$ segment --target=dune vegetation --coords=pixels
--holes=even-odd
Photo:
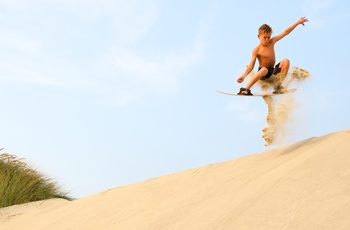
[[[66,193],[61,190],[56,181],[39,172],[30,165],[23,159],[11,154],[3,153],[5,154],[0,154],[0,208],[18,204],[20,204],[53,198],[63,198],[68,200],[72,200],[72,198],[68,197]]]

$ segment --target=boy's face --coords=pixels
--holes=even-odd
[[[271,38],[271,33],[262,33],[258,35],[259,41],[260,39],[260,44],[264,45],[268,45]]]

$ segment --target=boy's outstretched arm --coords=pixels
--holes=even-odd
[[[309,21],[308,20],[306,17],[301,17],[300,19],[295,22],[295,23],[290,26],[284,31],[278,35],[273,38],[274,42],[277,42],[278,41],[289,34],[290,33],[299,25],[300,25],[300,24],[304,26],[304,23]]]
[[[252,56],[249,64],[246,68],[245,72],[240,76],[237,80],[238,83],[242,83],[247,76],[253,69],[254,68],[257,57],[257,48],[255,48],[252,52]]]

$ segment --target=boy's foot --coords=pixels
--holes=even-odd
[[[242,87],[242,89],[241,87],[239,93],[236,94],[240,95],[245,95],[250,96],[254,95],[252,94],[250,89],[247,89]]]
[[[282,94],[286,92],[287,91],[282,85],[278,85],[274,87],[275,91],[274,90],[273,94]]]

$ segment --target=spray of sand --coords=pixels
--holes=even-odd
[[[275,144],[277,140],[282,140],[286,133],[286,127],[295,106],[293,94],[287,94],[282,96],[277,97],[271,96],[264,96],[263,98],[268,107],[268,112],[266,120],[267,124],[262,131],[262,138],[264,138],[266,146],[273,144]],[[298,67],[293,67],[292,72],[287,75],[284,80],[283,86],[287,89],[294,83],[299,83],[305,80],[310,77],[310,73],[306,70]],[[280,75],[272,76],[269,81],[259,81],[260,84],[263,91],[266,91],[274,87]]]

